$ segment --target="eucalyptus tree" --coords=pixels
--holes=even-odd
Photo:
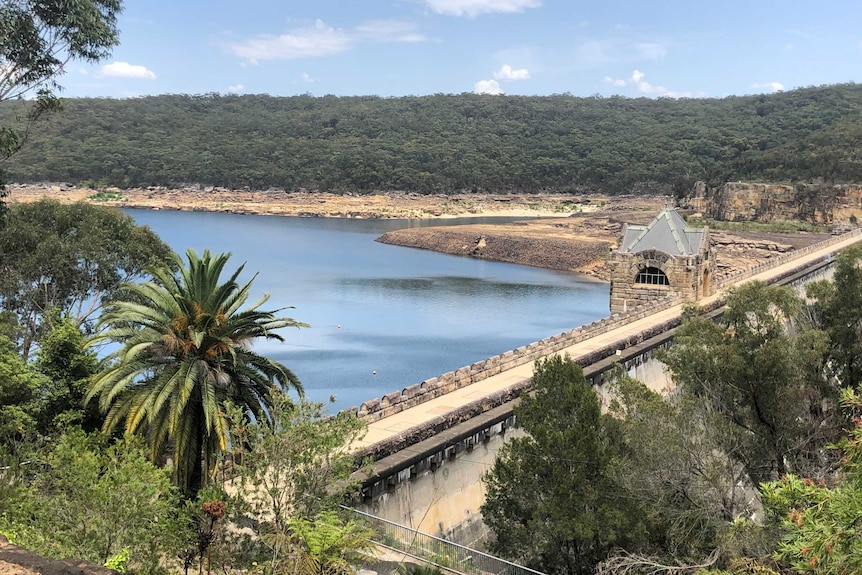
[[[802,301],[791,289],[753,281],[733,289],[728,295],[726,310],[717,323],[697,308],[687,311],[671,348],[661,355],[681,392],[693,395],[726,423],[720,441],[725,452],[744,467],[753,485],[776,479],[788,473],[815,473],[827,467],[832,456],[825,447],[840,437],[841,420],[836,418],[838,390],[834,383],[824,377],[828,347],[825,334],[818,330],[798,330],[787,328],[801,308]]]
[[[32,102],[14,124],[0,126],[0,160],[5,160],[17,152],[33,121],[45,111],[59,108],[59,102],[53,92],[60,87],[56,80],[65,70],[66,65],[73,61],[97,62],[109,56],[111,49],[120,42],[117,17],[122,8],[122,0],[4,0],[0,6],[0,101],[19,99],[36,94]],[[5,206],[2,201],[7,192],[4,180],[4,172],[0,170],[0,226]]]
[[[173,452],[173,481],[191,496],[214,475],[217,455],[229,446],[227,411],[228,403],[237,406],[258,421],[269,421],[274,395],[289,389],[303,393],[299,379],[287,367],[253,351],[249,346],[259,338],[283,341],[277,330],[286,327],[305,327],[304,323],[276,315],[284,309],[261,311],[268,294],[246,308],[253,279],[241,285],[238,280],[243,264],[222,283],[221,275],[231,254],[211,254],[207,249],[201,257],[191,248],[187,253],[188,265],[175,255],[176,272],[168,263],[151,267],[152,281],[126,285],[124,296],[106,306],[91,343],[112,342],[120,347],[109,356],[110,366],[95,379],[86,400],[98,399],[100,409],[107,414],[102,431],[109,433],[122,428],[126,434],[144,434],[149,445],[152,460],[161,461],[169,451]]]
[[[136,225],[132,218],[115,209],[80,202],[66,205],[44,199],[37,202],[11,205],[8,217],[8,225],[0,230],[0,308],[15,327],[13,335],[26,360],[33,344],[50,331],[57,310],[81,327],[98,314],[104,302],[111,300],[121,285],[144,277],[147,266],[166,259],[173,251],[148,227]]]

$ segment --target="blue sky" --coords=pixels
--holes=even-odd
[[[64,96],[125,97],[170,93],[242,93],[393,96],[473,92],[537,95],[568,93],[578,96],[618,94],[631,97],[712,97],[771,92],[815,85],[862,81],[862,1],[689,0],[319,0],[300,2],[293,0],[127,0],[120,20],[121,42],[109,59],[93,67],[71,62],[60,81]]]

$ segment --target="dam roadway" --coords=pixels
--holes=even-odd
[[[436,488],[425,503],[418,502],[416,494],[393,496],[399,485],[415,481],[456,458],[457,454],[465,451],[472,452],[494,434],[505,435],[512,424],[512,408],[520,394],[528,390],[535,360],[557,354],[566,354],[583,367],[587,380],[599,385],[602,373],[614,364],[637,356],[671,339],[686,301],[670,298],[541,341],[405,389],[365,403],[359,410],[359,416],[369,424],[365,437],[354,444],[355,453],[375,461],[369,470],[355,473],[363,488],[363,501],[357,501],[358,507],[427,532],[458,539],[458,524],[478,514],[478,505],[458,502],[454,513],[430,509],[440,506],[448,495]],[[697,304],[709,310],[720,308],[727,288],[754,280],[776,283],[810,269],[819,269],[832,260],[835,253],[861,240],[862,229],[805,248],[775,257],[755,268],[739,272],[716,285],[713,294],[698,300]],[[482,487],[475,485],[484,469],[469,473],[471,478],[449,487],[449,491],[479,490],[471,498],[484,499]],[[474,454],[470,458],[484,468],[492,461],[497,449],[480,463]],[[422,509],[411,509],[418,504]]]

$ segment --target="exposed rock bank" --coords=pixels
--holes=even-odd
[[[511,263],[516,263],[557,270],[574,271],[584,270],[605,258],[612,245],[610,241],[593,241],[572,237],[521,235],[516,232],[526,229],[508,225],[483,225],[479,226],[437,227],[404,229],[389,232],[377,239],[383,243],[433,250],[445,253]]]
[[[847,224],[862,220],[862,185],[792,185],[733,182],[729,182],[709,192],[704,185],[697,185],[689,206],[717,220],[730,221],[801,221],[817,224]]]
[[[409,219],[466,216],[499,216],[536,217],[553,215],[583,209],[605,202],[607,198],[594,198],[582,206],[572,196],[556,194],[543,194],[526,196],[511,194],[487,194],[427,195],[403,192],[392,192],[366,195],[350,194],[341,195],[321,192],[272,190],[257,191],[195,186],[177,189],[167,189],[162,187],[96,190],[63,184],[39,184],[35,185],[11,185],[9,202],[30,202],[45,197],[65,203],[84,201],[123,208],[130,208],[220,212],[240,214],[377,219]]]

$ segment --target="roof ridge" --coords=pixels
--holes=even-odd
[[[661,210],[647,226],[626,224],[624,239],[623,251],[634,253],[648,249],[657,249],[673,255],[692,255],[699,250],[699,241],[696,247],[694,243],[702,238],[702,230],[692,229],[675,208],[668,207]]]
[[[691,253],[689,242],[683,241],[680,232],[677,228],[677,223],[671,215],[671,211],[678,216],[678,212],[669,208],[665,208],[660,216],[665,214],[672,235],[681,253]],[[682,236],[685,236],[685,228],[682,231]]]
[[[662,210],[648,225],[644,227],[643,231],[639,234],[631,244],[631,247],[637,245],[640,241],[653,227],[658,221],[661,217],[665,210]]]

